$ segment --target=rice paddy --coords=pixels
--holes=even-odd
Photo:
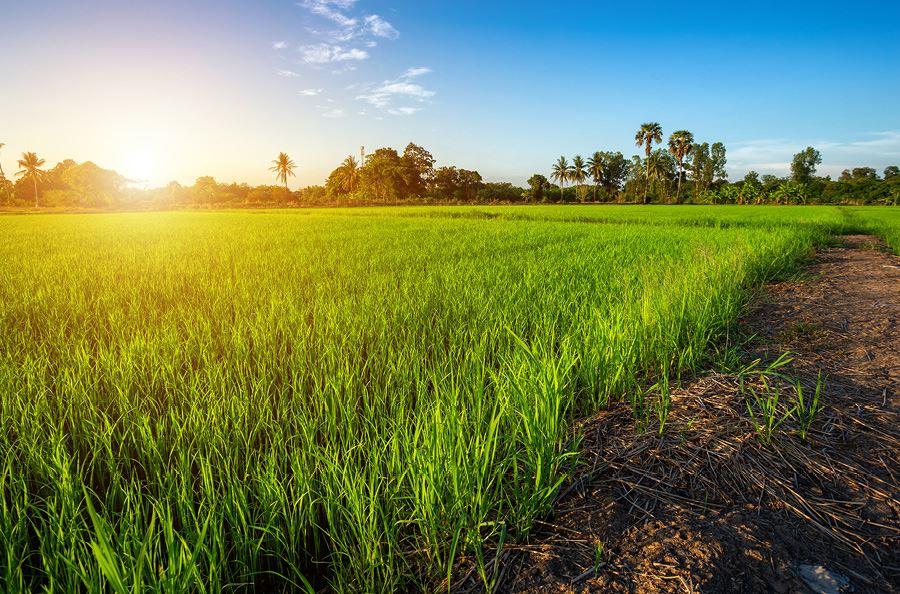
[[[650,431],[664,424],[667,404],[650,387],[710,365],[712,352],[732,339],[735,323],[754,287],[797,269],[812,248],[837,233],[863,229],[882,235],[896,252],[900,221],[889,207],[430,207],[253,212],[190,212],[0,217],[0,591],[183,592],[331,590],[353,592],[428,590],[448,575],[460,554],[479,556],[508,542],[525,540],[578,459],[578,438],[570,421],[625,399]]]

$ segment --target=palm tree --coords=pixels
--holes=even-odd
[[[676,197],[676,203],[680,203],[680,193],[684,171],[683,160],[690,154],[694,140],[692,133],[685,130],[678,130],[671,134],[668,141],[668,147],[670,152],[675,158],[678,164],[678,179]]]
[[[570,180],[572,168],[565,157],[561,156],[552,168],[551,179],[556,180],[560,188],[561,194],[560,202],[564,202],[564,184]]]
[[[0,179],[5,179],[5,177],[4,173],[2,169],[2,162],[0,162]],[[2,149],[5,145],[5,143],[0,143],[0,149]]]
[[[296,165],[285,152],[281,152],[276,160],[272,161],[273,165],[269,170],[272,172],[276,173],[276,181],[279,181],[284,184],[286,190],[288,190],[288,184],[287,180],[288,176],[295,176],[294,172]]]
[[[585,161],[581,155],[576,155],[573,160],[570,172],[570,180],[574,182],[576,187],[576,191],[579,196],[579,200],[583,203],[582,185],[587,177]]]
[[[635,136],[636,146],[645,148],[647,167],[647,182],[645,189],[643,202],[647,204],[647,194],[649,187],[649,172],[650,158],[653,144],[662,142],[662,130],[660,124],[654,122],[642,124]]]
[[[35,208],[39,207],[38,180],[47,173],[39,168],[45,164],[45,159],[39,158],[35,152],[25,152],[17,163],[22,169],[16,173],[16,177],[30,177],[34,183],[35,201]]]
[[[668,178],[671,172],[671,162],[665,152],[661,150],[655,150],[652,154],[647,163],[648,185],[650,180],[660,181]]]
[[[604,162],[603,154],[599,151],[597,151],[587,160],[587,171],[594,182],[594,201],[596,202],[597,187],[601,184],[603,178]]]
[[[338,168],[337,172],[337,181],[342,192],[345,193],[351,193],[355,191],[358,186],[360,175],[360,170],[358,161],[351,155],[344,160]]]

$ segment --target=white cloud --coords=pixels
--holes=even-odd
[[[330,118],[340,118],[344,116],[344,109],[332,109],[323,113],[323,117]]]
[[[310,89],[305,89],[298,91],[298,95],[305,96],[311,97],[320,95],[324,91],[319,88],[308,88]]]
[[[415,68],[410,68],[399,78],[412,78],[424,75],[433,71],[427,67],[413,67]]]
[[[378,38],[395,39],[400,35],[397,29],[389,22],[379,15],[373,14],[362,16],[355,16],[351,14],[357,0],[303,0],[296,5],[308,10],[312,13],[334,23],[339,28],[319,34],[327,36],[333,42],[348,42],[356,38],[373,36]]]
[[[322,43],[318,44],[301,46],[298,50],[300,54],[301,61],[307,64],[322,64],[352,60],[366,60],[369,56],[367,51],[356,48],[345,48],[339,45]]]
[[[376,15],[370,15],[365,17],[364,21],[366,26],[366,30],[377,37],[380,37],[390,39],[394,39],[399,36],[399,32],[387,21]]]
[[[288,78],[296,78],[300,76],[299,74],[293,71],[283,69],[279,69],[275,72],[280,76]]]
[[[432,71],[426,67],[418,67],[409,69],[396,80],[389,80],[356,96],[357,100],[365,101],[374,107],[383,110],[392,115],[413,115],[423,108],[403,105],[397,106],[394,104],[399,101],[415,101],[421,103],[435,96],[435,92],[415,83],[409,82],[410,78],[424,75]]]
[[[728,170],[740,174],[752,169],[760,173],[789,174],[792,156],[810,145],[822,153],[823,162],[818,168],[818,175],[838,176],[843,169],[868,165],[880,168],[892,161],[900,159],[900,131],[892,130],[873,133],[866,138],[843,141],[838,141],[827,139],[762,139],[727,144]]]
[[[387,112],[392,115],[412,115],[420,111],[423,108],[409,107],[398,107],[400,108],[388,109]]]
[[[355,3],[355,0],[304,0],[299,5],[318,15],[326,18],[336,23],[342,27],[353,27],[357,25],[357,20],[346,15],[340,11],[351,9]]]
[[[287,48],[288,44],[284,41],[276,41],[272,43],[272,48],[276,50],[281,50]]]

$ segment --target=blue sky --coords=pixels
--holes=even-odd
[[[174,178],[186,184],[207,173],[222,181],[269,182],[268,162],[283,149],[299,164],[297,184],[322,183],[330,170],[360,147],[403,146],[411,140],[430,149],[439,162],[479,170],[486,179],[521,183],[534,172],[547,173],[555,158],[611,149],[634,154],[633,133],[645,121],[660,121],[666,134],[683,127],[700,140],[725,142],[732,180],[751,170],[784,175],[792,153],[812,144],[824,155],[820,172],[835,176],[847,166],[900,164],[900,3],[859,1],[852,4],[820,2],[692,3],[421,2],[376,0],[216,1],[35,0],[4,7],[0,54],[6,56],[0,104],[0,159],[8,172],[20,152],[33,149],[53,163],[66,157],[93,161],[156,185]]]

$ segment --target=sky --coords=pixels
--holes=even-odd
[[[299,165],[292,187],[321,183],[346,155],[414,142],[431,151],[438,163],[478,170],[486,180],[522,184],[533,172],[547,174],[556,158],[611,149],[635,155],[634,134],[642,122],[659,121],[666,135],[677,129],[691,130],[698,141],[726,143],[730,179],[740,179],[749,170],[786,175],[792,154],[811,144],[823,154],[819,173],[836,176],[847,167],[900,165],[900,3],[894,1],[664,2],[612,2],[348,0],[35,0],[16,2],[1,1],[0,54],[3,58],[0,98],[0,161],[9,175],[22,151],[36,151],[51,166],[62,159],[91,160],[152,188],[174,179],[186,185],[205,174],[224,182],[275,183],[268,167],[281,150]]]

